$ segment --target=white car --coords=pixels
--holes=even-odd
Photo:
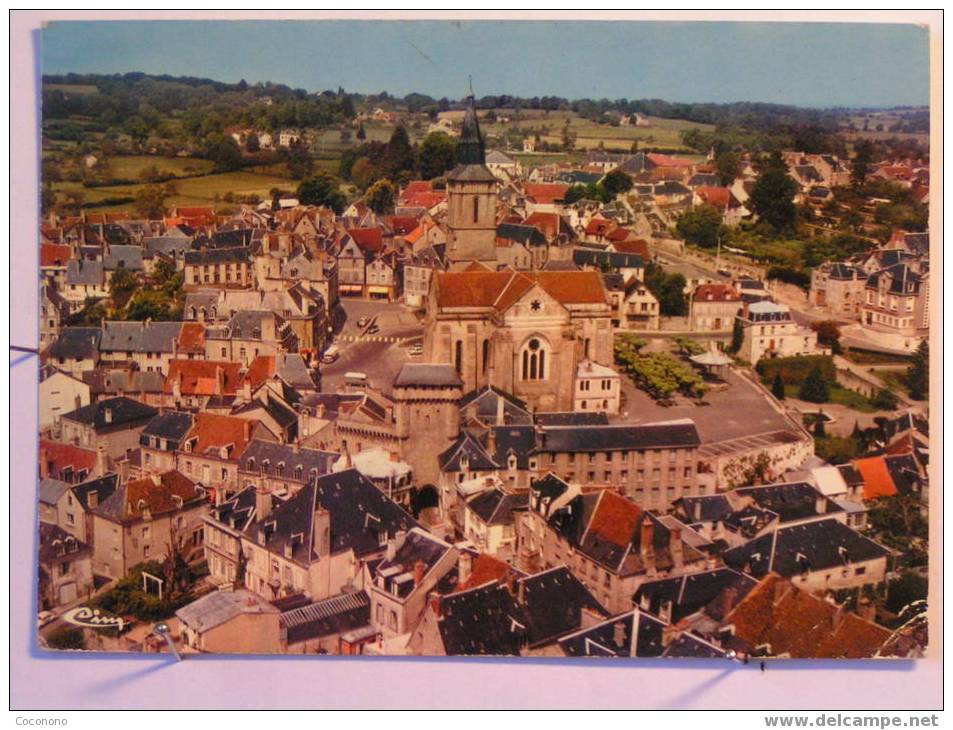
[[[363,317],[359,319],[358,318],[357,325],[359,328],[364,328],[370,321],[371,320],[367,317]]]
[[[424,350],[422,344],[415,344],[410,347],[409,352],[409,356],[421,356]]]

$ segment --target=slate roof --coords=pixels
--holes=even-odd
[[[740,495],[751,497],[762,508],[773,512],[778,515],[782,523],[808,518],[822,514],[838,513],[844,510],[834,502],[821,494],[817,488],[807,482],[793,482],[795,483],[776,484],[739,488],[733,491]],[[819,497],[824,499],[824,511],[820,513],[816,510]]]
[[[442,472],[449,472],[468,471],[472,472],[496,470],[500,467],[488,453],[480,440],[464,430],[457,438],[452,445],[438,455],[438,460]],[[464,458],[467,462],[467,468],[463,469]]]
[[[609,423],[607,414],[603,412],[549,412],[547,413],[538,413],[534,415],[534,420],[536,424],[543,426],[585,426],[608,425]]]
[[[482,492],[468,501],[467,505],[486,525],[512,525],[514,521],[514,512],[527,508],[528,498],[528,493],[516,494],[507,494],[496,488]]]
[[[887,289],[890,293],[908,295],[918,293],[922,277],[917,273],[906,263],[898,263],[872,275],[868,278],[866,286],[870,288],[879,288],[879,278],[886,277],[890,280]]]
[[[464,385],[456,371],[451,365],[443,364],[411,363],[404,363],[393,382],[393,387],[412,387],[419,386],[443,388],[448,387],[458,387]]]
[[[477,417],[488,423],[495,423],[498,409],[498,401],[502,398],[504,421],[508,424],[519,424],[526,425],[532,423],[532,418],[525,402],[506,392],[487,385],[480,389],[469,392],[462,397],[459,405],[461,412],[475,408]]]
[[[279,610],[264,599],[248,590],[240,588],[233,590],[211,592],[177,610],[175,614],[185,625],[197,632],[205,632],[243,615],[279,614]]]
[[[573,263],[582,266],[595,266],[601,268],[605,266],[617,269],[622,268],[642,268],[646,265],[643,256],[636,254],[599,250],[576,247],[573,252]]]
[[[539,246],[546,245],[546,239],[542,232],[535,226],[511,223],[502,223],[497,226],[496,238],[515,241],[528,246]]]
[[[248,486],[221,504],[212,508],[210,514],[211,518],[224,525],[239,532],[244,532],[249,526],[255,516],[256,500],[256,487]],[[276,498],[272,496],[272,504],[276,503]]]
[[[420,528],[414,528],[407,533],[392,558],[385,557],[372,568],[371,572],[375,585],[389,594],[405,599],[416,588],[413,577],[418,562],[423,564],[423,573],[425,577],[453,547]]]
[[[668,448],[694,448],[700,445],[700,439],[695,423],[687,419],[654,424],[592,426],[548,426],[542,428],[542,439],[537,448],[538,452],[548,453],[604,451]]]
[[[103,260],[104,268],[108,271],[112,271],[122,267],[131,271],[142,271],[144,267],[143,264],[143,250],[141,246],[137,245],[110,245],[104,253]]]
[[[191,249],[192,238],[184,236],[174,236],[167,235],[163,236],[157,236],[143,237],[142,242],[143,250],[149,253],[181,254]]]
[[[661,657],[708,659],[723,658],[726,654],[725,650],[690,632],[683,632],[673,639],[664,650]]]
[[[527,621],[519,605],[507,589],[498,583],[491,584],[447,595],[441,598],[438,628],[447,656],[474,655],[519,655],[521,648],[529,639]]]
[[[107,429],[125,425],[136,426],[154,417],[158,412],[156,408],[123,396],[118,396],[93,403],[62,415],[62,418],[88,425],[96,429]],[[111,416],[107,420],[107,412]]]
[[[247,262],[249,259],[249,253],[247,248],[243,247],[234,247],[230,248],[215,248],[202,251],[196,251],[192,250],[184,252],[184,261],[185,265],[212,265],[226,263],[236,263]]]
[[[664,650],[663,641],[663,631],[665,624],[654,616],[639,609],[635,609],[559,639],[559,646],[567,656],[616,657],[654,657],[661,656]]]
[[[241,471],[276,477],[278,465],[283,464],[282,477],[303,481],[310,481],[317,477],[330,473],[332,465],[341,457],[339,453],[324,451],[308,448],[300,448],[296,454],[293,445],[275,443],[259,439],[252,439],[239,458],[239,467]],[[300,470],[300,477],[295,476]]]
[[[718,599],[728,592],[729,601],[728,609],[732,608],[746,596],[758,583],[754,578],[732,569],[723,567],[712,570],[687,574],[677,577],[647,581],[641,584],[633,597],[633,603],[658,616],[663,603],[671,603],[670,623],[674,623],[706,607],[708,615],[717,620],[723,619],[726,612]]]
[[[64,493],[70,489],[70,484],[61,480],[50,478],[42,478],[39,484],[39,502],[49,505],[55,506]]]
[[[66,280],[67,285],[76,285],[99,286],[103,285],[105,281],[105,272],[103,262],[101,261],[78,260],[72,259],[67,263]]]
[[[173,411],[165,411],[155,416],[146,426],[140,435],[140,446],[151,447],[153,438],[168,440],[168,450],[176,450],[193,425],[193,416],[188,413]]]
[[[527,425],[507,425],[505,426],[491,426],[490,430],[495,438],[496,448],[491,455],[496,463],[503,467],[508,467],[510,456],[515,456],[517,468],[521,470],[529,469],[529,457],[535,451],[536,438],[535,427]],[[490,445],[489,437],[484,441],[489,453]]]
[[[129,322],[107,321],[103,323],[100,350],[106,352],[118,352],[129,351],[137,353],[172,353],[182,328],[182,322]]]
[[[522,585],[521,606],[528,623],[530,645],[534,646],[550,642],[580,626],[582,612],[584,608],[604,617],[610,615],[566,566],[561,566],[530,576],[516,579]]]
[[[724,554],[725,563],[731,567],[748,572],[756,578],[761,578],[771,572],[787,577],[797,576],[806,571],[818,571],[830,569],[838,569],[850,564],[885,557],[890,554],[886,548],[832,518],[778,529],[730,550]]]
[[[498,182],[496,178],[486,166],[481,164],[467,164],[455,166],[446,176],[448,181],[461,182],[480,182],[493,183]]]
[[[172,470],[119,485],[109,497],[100,501],[91,511],[98,515],[115,522],[125,522],[141,518],[147,508],[153,517],[175,512],[185,507],[193,506],[206,500],[205,491],[193,481],[178,471]]]
[[[67,558],[88,551],[89,547],[86,543],[79,540],[59,526],[54,524],[41,522],[39,526],[39,564],[44,565],[50,565],[59,558]]]
[[[61,330],[58,337],[50,346],[47,352],[49,356],[56,358],[73,359],[97,359],[99,350],[99,345],[103,330],[97,327],[66,327]]]
[[[339,634],[370,624],[370,599],[364,590],[355,592],[344,593],[283,612],[279,620],[280,627],[286,631],[288,645],[311,639]]]

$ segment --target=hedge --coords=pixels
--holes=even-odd
[[[822,374],[826,380],[832,383],[836,380],[836,371],[831,356],[825,355],[811,355],[794,357],[763,359],[758,362],[756,369],[764,383],[770,386],[779,372],[786,385],[799,385],[816,367],[820,367]]]

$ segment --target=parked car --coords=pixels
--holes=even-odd
[[[380,330],[379,326],[375,324],[370,327],[366,330],[366,334],[371,335],[377,334]]]
[[[357,326],[360,328],[364,328],[370,321],[371,320],[367,317],[361,317],[357,322]]]
[[[325,352],[322,356],[321,361],[324,364],[330,364],[334,362],[338,359],[340,354],[339,349],[336,345],[331,345]]]
[[[421,356],[424,350],[422,345],[418,343],[411,346],[409,350],[409,356]]]

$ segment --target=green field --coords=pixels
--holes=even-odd
[[[142,171],[152,166],[156,167],[160,173],[167,173],[179,177],[183,177],[210,173],[214,166],[212,162],[204,159],[175,157],[175,158],[138,155],[132,156],[117,156],[109,158],[111,177],[118,179],[138,179]]]

